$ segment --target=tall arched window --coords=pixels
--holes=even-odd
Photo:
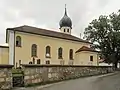
[[[62,56],[62,49],[61,46],[58,50],[58,58],[60,59],[64,58]]]
[[[37,55],[37,45],[36,44],[32,44],[31,51],[31,55],[32,57],[36,57]]]
[[[46,57],[49,58],[50,58],[50,54],[51,50],[50,52],[50,46],[47,46],[46,49]]]
[[[73,60],[73,49],[70,49],[69,54],[69,59],[72,60]]]
[[[20,36],[16,36],[16,47],[21,47],[21,37]]]

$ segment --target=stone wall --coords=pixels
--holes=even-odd
[[[7,90],[12,88],[12,69],[13,65],[0,65],[0,90],[4,90],[5,89],[6,90],[7,88]]]
[[[112,72],[115,70],[112,67],[108,66],[77,66],[61,65],[22,65],[24,72],[24,82],[25,86],[27,86],[33,84],[39,83],[40,84],[47,83],[55,81],[60,81],[68,79],[77,78],[87,76],[96,75],[108,73]]]

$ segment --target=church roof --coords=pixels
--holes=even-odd
[[[79,38],[72,35],[59,32],[48,30],[40,28],[38,28],[30,26],[25,25],[23,26],[12,28],[7,28],[7,30],[12,30],[22,32],[34,34],[39,35],[51,37],[63,39],[70,40],[74,41],[87,43],[91,44],[93,44],[85,40],[83,40]]]
[[[99,52],[91,48],[84,46],[83,46],[78,50],[77,49],[76,53],[83,51],[87,51],[94,52]]]

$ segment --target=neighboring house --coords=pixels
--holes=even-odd
[[[114,65],[110,64],[102,62],[103,63],[99,63],[99,66],[112,66]]]
[[[105,63],[104,59],[100,59],[98,60],[99,62],[99,66],[114,66],[111,64]]]
[[[6,47],[10,50],[8,51],[9,55],[8,59],[5,60],[9,60],[5,63],[10,62],[8,64],[16,65],[23,64],[51,64],[74,65],[98,65],[98,52],[90,48],[90,46],[93,44],[89,42],[81,39],[72,35],[71,34],[72,27],[72,23],[71,19],[67,16],[67,12],[65,7],[65,13],[63,17],[60,21],[60,31],[62,32],[57,32],[49,30],[33,27],[24,25],[24,26],[17,27],[13,28],[8,28],[6,31],[6,43],[8,43],[9,47]],[[3,59],[0,60],[3,61]],[[3,64],[2,62],[1,64]]]
[[[75,56],[75,61],[76,59],[75,63],[79,65],[98,65],[99,61],[98,63],[98,54],[97,53],[99,52],[91,48],[85,47],[87,46],[82,46],[80,49],[75,52],[76,53]]]
[[[8,45],[0,45],[0,64],[8,64],[9,62],[9,49]]]

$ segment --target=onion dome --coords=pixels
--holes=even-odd
[[[71,19],[67,16],[67,11],[65,6],[65,13],[63,17],[60,21],[59,24],[61,29],[61,27],[67,27],[65,26],[72,28],[72,23]]]

